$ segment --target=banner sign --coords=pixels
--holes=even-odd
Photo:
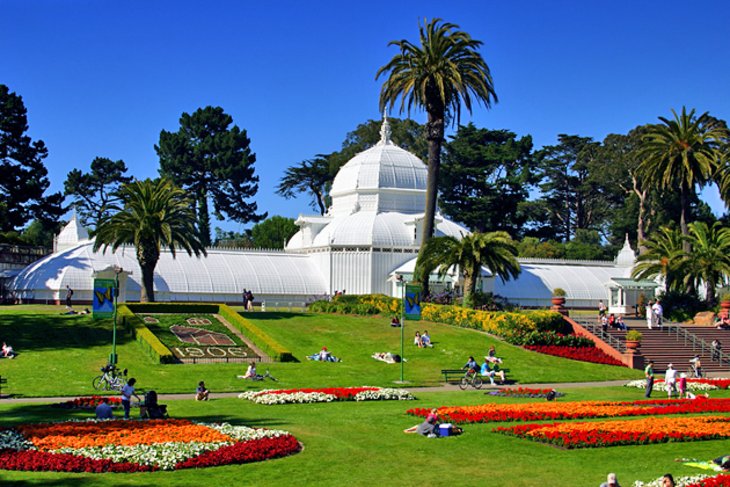
[[[421,320],[421,295],[422,291],[420,285],[412,284],[407,284],[405,289],[405,298],[404,302],[405,318],[409,320]]]
[[[114,279],[94,279],[93,292],[92,312],[94,318],[109,318],[113,316],[114,312],[114,296],[116,292],[116,284]]]

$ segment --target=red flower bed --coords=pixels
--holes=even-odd
[[[35,450],[18,451],[5,449],[0,452],[0,469],[8,470],[37,471],[82,472],[96,473],[111,472],[120,473],[143,472],[156,470],[156,468],[128,462],[119,463],[104,459],[98,460],[70,454],[54,453]]]
[[[376,387],[344,387],[342,388],[303,388],[299,389],[277,390],[262,391],[262,394],[272,395],[279,394],[306,393],[321,393],[333,395],[340,400],[351,400],[356,395],[361,392],[368,391],[375,391],[379,389]]]
[[[717,476],[701,480],[701,481],[689,485],[686,487],[730,487],[730,474],[722,474]]]
[[[621,366],[626,366],[623,363],[606,354],[596,347],[576,347],[547,345],[527,345],[523,348],[533,351],[554,356],[587,362],[610,365]]]
[[[117,396],[89,396],[87,397],[82,397],[63,402],[52,404],[51,407],[69,409],[94,409],[101,403],[103,398],[106,397],[108,404],[113,407],[121,405],[121,397]]]
[[[677,418],[657,417],[641,419],[594,422],[580,422],[533,424],[494,428],[494,432],[510,435],[543,443],[547,443],[570,449],[575,448],[592,448],[622,445],[629,445],[692,441],[730,437],[730,432],[727,427],[730,418],[718,416],[694,416]]]
[[[695,400],[678,399],[612,402],[606,401],[550,402],[535,402],[524,404],[488,404],[458,407],[438,407],[439,416],[445,421],[453,423],[558,420],[582,418],[621,417],[647,415],[694,414],[710,412],[730,412],[730,399],[699,399]],[[408,414],[426,417],[431,410],[423,408],[415,408],[407,411]]]
[[[289,435],[272,438],[263,438],[234,444],[229,446],[225,446],[215,451],[207,452],[177,464],[175,469],[188,468],[201,468],[231,464],[238,464],[247,463],[282,457],[298,452],[301,448],[295,437]]]

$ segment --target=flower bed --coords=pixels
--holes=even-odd
[[[545,402],[522,404],[488,404],[471,406],[438,408],[438,413],[444,422],[459,423],[554,420],[585,418],[619,417],[660,414],[664,415],[715,412],[730,412],[730,399],[699,399],[695,400],[673,399],[667,400],[633,401],[614,402],[602,401],[554,402]],[[408,414],[426,417],[429,413],[430,409],[416,408],[408,411]]]
[[[157,470],[171,470],[253,462],[290,455],[301,450],[298,441],[286,431],[256,429],[224,423],[218,424],[193,423],[187,420],[105,421],[88,420],[57,423],[25,424],[12,429],[0,430],[0,469],[78,472],[133,472]]]
[[[358,387],[329,388],[250,391],[239,394],[239,398],[246,399],[261,404],[271,405],[275,404],[308,403],[343,401],[397,400],[411,400],[416,399],[407,391],[402,389],[371,387]]]
[[[117,407],[121,406],[121,397],[117,396],[88,396],[86,397],[82,397],[67,401],[52,404],[50,407],[68,409],[94,409],[101,403],[103,398],[106,398],[111,407]]]
[[[688,483],[687,487],[730,487],[730,474],[723,474],[717,476],[705,478],[695,483],[689,484]]]
[[[726,378],[704,379],[706,378],[696,379],[687,378],[687,390],[695,392],[703,392],[721,389],[728,389],[730,386],[730,379]],[[645,389],[646,385],[646,381],[643,379],[629,381],[624,387],[630,387],[642,389]],[[653,389],[658,390],[666,391],[664,379],[657,379],[654,383]]]
[[[703,474],[699,474],[697,475],[676,477],[674,478],[676,487],[699,487],[701,481],[711,478],[711,475]],[[633,487],[664,487],[663,476],[648,482],[639,481],[639,479],[633,483]],[[730,484],[726,485],[730,486]]]
[[[629,445],[706,440],[730,437],[730,418],[718,416],[695,416],[678,418],[658,417],[646,418],[638,420],[627,420],[592,422],[572,422],[566,423],[532,424],[494,428],[495,432],[559,446],[565,448],[596,448],[620,445]]]
[[[608,355],[598,348],[590,346],[576,347],[570,346],[548,345],[525,345],[524,348],[536,352],[554,356],[587,362],[618,366],[626,366],[623,363]]]
[[[489,394],[495,396],[513,397],[536,398],[546,398],[547,396],[553,389],[549,388],[541,389],[517,387],[519,388],[503,388],[496,390],[490,391]],[[555,397],[562,397],[566,394],[555,391]]]

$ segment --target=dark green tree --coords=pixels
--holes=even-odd
[[[545,147],[536,153],[541,180],[539,185],[542,195],[537,205],[547,213],[543,219],[554,234],[546,236],[568,242],[578,229],[589,229],[598,230],[602,229],[610,212],[609,198],[600,177],[601,164],[598,156],[599,144],[588,137],[560,134],[557,145]]]
[[[254,247],[258,248],[277,249],[283,249],[288,240],[300,229],[294,222],[294,219],[280,216],[273,216],[254,225],[251,230]]]
[[[311,198],[310,207],[319,209],[320,215],[324,215],[329,205],[329,199],[328,192],[332,182],[333,178],[330,171],[328,156],[322,155],[318,155],[314,159],[301,161],[298,165],[288,167],[277,188],[277,193],[287,199],[295,198],[299,193],[307,193]]]
[[[503,230],[516,237],[520,237],[528,217],[524,210],[529,194],[529,188],[534,179],[531,172],[532,138],[528,136],[518,139],[514,133],[506,130],[496,130],[478,129],[471,123],[466,126],[461,126],[458,131],[445,146],[445,154],[439,183],[440,207],[446,215],[474,230],[481,232]]]
[[[101,221],[109,216],[109,207],[119,201],[117,191],[121,185],[131,182],[133,178],[125,175],[128,170],[123,160],[113,161],[109,158],[97,157],[91,162],[91,171],[87,174],[78,169],[74,169],[68,173],[67,178],[64,184],[65,190],[65,195],[73,198],[72,206],[76,209],[79,218],[82,225],[91,229],[93,233]]]
[[[229,231],[225,231],[218,227],[215,227],[215,239],[213,243],[215,247],[232,248],[253,248],[254,246],[253,240],[250,229],[246,229],[242,232]]]
[[[443,22],[437,18],[418,27],[420,46],[406,40],[392,41],[388,44],[396,47],[401,51],[376,73],[376,79],[383,75],[387,76],[381,89],[380,100],[381,109],[388,106],[392,109],[400,98],[400,112],[414,108],[426,110],[427,118],[425,131],[428,144],[428,180],[422,246],[433,236],[434,231],[441,153],[447,116],[452,116],[459,122],[462,105],[471,113],[472,102],[483,103],[488,109],[497,99],[490,70],[479,50],[483,43],[473,39],[457,25]],[[424,292],[428,293],[428,276],[421,282]]]
[[[555,241],[556,240],[541,241],[535,237],[524,237],[517,245],[519,258],[545,258],[560,259],[565,257],[565,248],[563,244]]]
[[[170,178],[190,195],[194,202],[194,209],[203,244],[210,245],[211,236],[209,208],[209,198],[213,204],[213,213],[218,220],[223,220],[225,216],[239,223],[259,222],[266,217],[266,213],[257,214],[257,203],[245,201],[254,196],[258,190],[259,177],[255,175],[255,155],[250,148],[250,141],[245,131],[234,125],[232,117],[224,112],[222,107],[208,107],[196,110],[193,114],[183,113],[180,119],[180,129],[176,132],[161,131],[159,144],[154,147],[160,159],[161,174]]]
[[[102,220],[97,230],[94,246],[94,250],[111,248],[115,252],[121,245],[128,244],[134,245],[142,276],[141,302],[155,302],[154,295],[153,275],[163,247],[169,249],[174,258],[178,250],[184,250],[190,255],[206,255],[205,247],[200,239],[190,201],[183,190],[177,187],[167,178],[137,181],[122,186],[119,192],[120,201],[118,205],[112,205],[109,217]]]
[[[52,226],[64,212],[62,205],[63,197],[61,193],[45,194],[50,185],[48,173],[43,161],[49,155],[43,140],[34,141],[25,133],[28,129],[27,112],[21,96],[9,90],[8,86],[0,84],[0,231],[5,232],[11,231],[24,227],[31,219],[37,219],[47,226]]]

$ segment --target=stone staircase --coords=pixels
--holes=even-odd
[[[648,329],[645,320],[630,319],[625,322],[630,329],[634,329],[641,332],[643,336],[639,350],[645,361],[653,359],[655,371],[663,373],[669,363],[673,364],[675,370],[679,372],[686,372],[690,365],[689,360],[699,353],[704,372],[726,372],[730,377],[730,332],[726,330],[719,330],[713,327],[668,323],[661,329]],[[712,359],[710,344],[715,339],[719,340],[723,347],[722,362]],[[626,332],[609,329],[608,334],[625,344],[625,336]]]

